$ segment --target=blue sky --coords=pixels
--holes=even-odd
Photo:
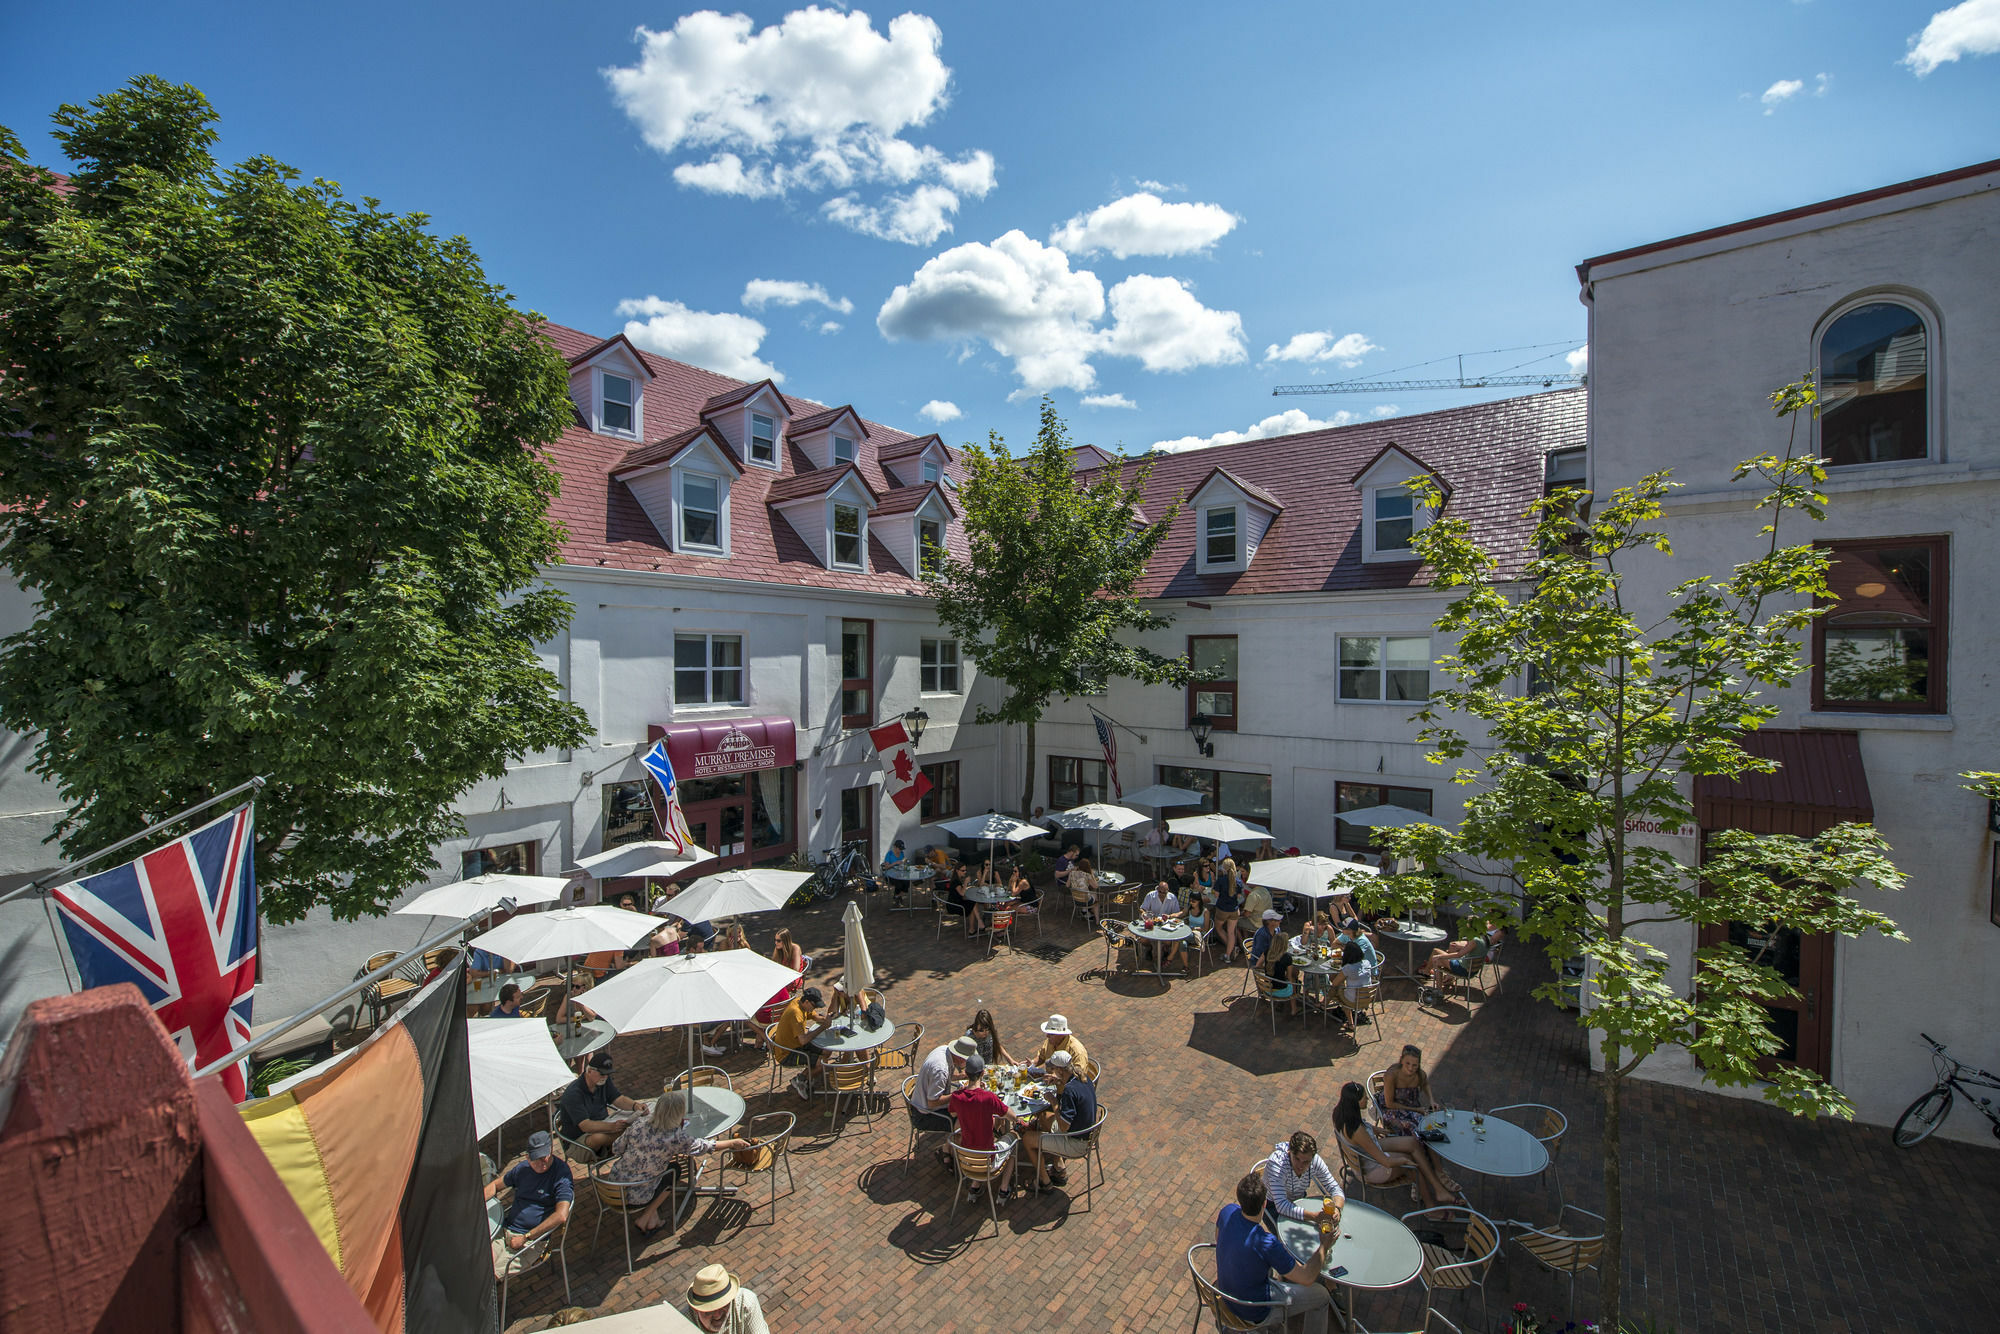
[[[60,166],[47,115],[148,72],[201,87],[220,110],[224,160],[266,153],[469,237],[493,276],[550,318],[605,334],[630,325],[657,349],[731,373],[774,367],[790,390],[955,442],[999,430],[1018,447],[1032,435],[1036,393],[1053,392],[1077,439],[1130,448],[1468,401],[1462,392],[1271,399],[1273,385],[1392,373],[1453,353],[1548,343],[1468,365],[1560,370],[1585,329],[1571,266],[1597,253],[1995,157],[2000,114],[2000,0],[1961,4],[1760,0],[1666,6],[1559,4],[1187,6],[1025,3],[836,11],[753,5],[740,20],[659,4],[480,4],[22,6],[0,26],[0,117],[42,162]]]

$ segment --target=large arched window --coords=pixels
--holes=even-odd
[[[1924,318],[1908,304],[1876,299],[1851,307],[1827,325],[1819,340],[1817,363],[1821,403],[1820,452],[1831,466],[1923,459],[1930,454],[1930,335]]]

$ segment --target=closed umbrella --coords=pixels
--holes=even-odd
[[[863,915],[857,902],[850,900],[843,915],[844,931],[844,963],[843,982],[849,997],[858,1004],[861,998],[862,989],[874,985],[875,970],[863,928]]]
[[[1171,820],[1167,825],[1170,832],[1226,843],[1241,840],[1256,840],[1272,837],[1268,829],[1220,813],[1209,813]]]
[[[801,974],[749,950],[737,949],[707,954],[644,959],[590,991],[590,1007],[621,1034],[688,1025],[688,1068],[693,1069],[695,1032],[698,1026],[750,1019],[773,996],[798,980]]]
[[[508,1019],[467,1019],[468,1053],[476,1138],[480,1138],[571,1080],[574,1076],[559,1054],[546,1023]]]
[[[811,878],[810,873],[785,871],[765,868],[746,868],[726,871],[700,878],[679,894],[657,907],[656,912],[669,913],[687,922],[711,921],[717,918],[769,911],[782,907],[799,886]]]
[[[504,899],[523,906],[557,901],[568,881],[561,877],[520,875],[495,872],[432,888],[394,912],[398,914],[433,916],[454,919],[476,917],[496,910]]]

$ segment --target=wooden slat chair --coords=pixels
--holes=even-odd
[[[1198,1252],[1209,1252],[1207,1268],[1213,1271],[1214,1242],[1204,1242],[1191,1246],[1187,1253],[1188,1272],[1195,1287],[1197,1306],[1193,1328],[1198,1331],[1202,1312],[1208,1312],[1220,1331],[1285,1329],[1290,1302],[1282,1300],[1242,1301],[1243,1305],[1262,1309],[1264,1313],[1258,1320],[1248,1320],[1237,1314],[1226,1297],[1213,1281],[1204,1275],[1197,1261]]]
[[[1377,1183],[1371,1182],[1367,1175],[1371,1162],[1342,1135],[1335,1133],[1334,1138],[1338,1147],[1343,1171],[1353,1180],[1356,1194],[1365,1201],[1369,1191],[1391,1192],[1406,1187],[1418,1178],[1414,1165],[1399,1167],[1385,1182]]]
[[[733,1091],[733,1081],[728,1072],[715,1065],[700,1065],[676,1075],[669,1085],[668,1089],[685,1089],[695,1087],[720,1087]]]
[[[721,1165],[721,1179],[726,1184],[730,1170],[742,1171],[746,1188],[751,1175],[769,1173],[771,1185],[769,1204],[772,1224],[776,1222],[776,1170],[781,1163],[787,1176],[787,1197],[796,1190],[789,1158],[790,1143],[796,1124],[796,1117],[787,1111],[760,1114],[749,1121],[744,1137],[755,1141],[755,1147],[729,1155]]]
[[[567,1230],[575,1215],[572,1207],[571,1218],[503,1256],[496,1256],[495,1269],[502,1288],[500,1296],[500,1328],[505,1329],[507,1299],[512,1277],[543,1267],[554,1257],[560,1264],[565,1292],[565,1304],[569,1304],[571,1292],[566,1260]]]
[[[647,1193],[644,1202],[634,1198],[640,1188],[651,1184],[654,1193],[667,1188],[666,1173],[640,1178],[627,1178],[617,1175],[617,1158],[609,1158],[593,1165],[589,1178],[599,1209],[597,1224],[593,1232],[592,1247],[594,1251],[606,1212],[616,1213],[621,1219],[628,1275],[634,1272],[631,1245],[631,1217],[646,1211],[652,1199],[652,1193]]]
[[[1567,1128],[1567,1117],[1556,1108],[1541,1104],[1525,1103],[1495,1107],[1491,1114],[1514,1112],[1522,1115],[1506,1118],[1526,1129],[1543,1144],[1549,1155],[1549,1163],[1543,1174],[1545,1182],[1553,1181],[1557,1195],[1559,1211],[1565,1203],[1558,1162],[1560,1152]]]
[[[1382,994],[1382,985],[1379,981],[1355,989],[1355,1000],[1347,1002],[1341,982],[1337,977],[1335,994],[1341,998],[1339,1003],[1347,1012],[1357,1045],[1363,1041],[1363,1030],[1369,1030],[1376,1042],[1383,1041],[1384,1016],[1386,1010]],[[1359,1022],[1362,1015],[1368,1016],[1370,1022],[1366,1024]]]
[[[909,1121],[910,1133],[905,1156],[914,1160],[920,1139],[924,1134],[940,1132],[919,1125],[912,1100],[918,1077],[913,1074],[904,1079],[900,1090],[906,1116]]]
[[[1422,1230],[1424,1224],[1460,1225],[1464,1228],[1462,1242],[1457,1251],[1431,1242],[1422,1243],[1423,1261],[1422,1279],[1431,1291],[1478,1291],[1481,1311],[1479,1328],[1488,1329],[1486,1281],[1500,1248],[1500,1238],[1495,1224],[1477,1211],[1461,1205],[1441,1205],[1402,1214],[1402,1221],[1414,1231]]]
[[[1512,1238],[1531,1258],[1548,1270],[1567,1276],[1569,1285],[1569,1319],[1574,1317],[1576,1276],[1580,1271],[1596,1269],[1605,1243],[1603,1217],[1578,1207],[1564,1205],[1557,1223],[1548,1228],[1524,1228]],[[1573,1232],[1569,1224],[1571,1214],[1592,1222]]]
[[[990,958],[1003,937],[1009,946],[1013,946],[1013,931],[1016,919],[1017,910],[1010,908],[1002,909],[996,908],[988,913],[986,919],[987,957]]]
[[[421,979],[428,971],[414,961],[372,984],[363,991],[363,998],[370,1008],[372,1025],[379,1026],[386,1014],[421,988]],[[386,951],[370,956],[357,973],[357,977],[365,976],[393,962],[401,951]]]
[[[998,1192],[992,1188],[1000,1176],[1010,1155],[1016,1151],[1018,1145],[985,1150],[967,1148],[960,1141],[959,1132],[954,1131],[946,1139],[957,1167],[958,1182],[950,1217],[955,1218],[956,1209],[968,1185],[987,1185],[986,1196],[997,1237],[1000,1232],[997,1216]]]
[[[920,1023],[897,1025],[890,1041],[877,1051],[876,1066],[878,1080],[877,1091],[886,1101],[890,1094],[888,1089],[881,1086],[881,1079],[886,1076],[891,1086],[916,1067],[915,1051],[922,1038],[924,1025]]]
[[[521,1013],[524,1018],[542,1019],[547,1017],[554,994],[553,989],[540,989],[521,1002]]]
[[[943,925],[949,920],[956,920],[963,929],[966,921],[966,910],[953,903],[943,893],[934,893],[932,897],[936,916],[937,937],[941,938]]]
[[[849,1054],[853,1059],[828,1061],[820,1067],[825,1089],[834,1095],[829,1115],[829,1123],[837,1123],[842,1099],[850,1099],[869,1110],[868,1124],[871,1132],[874,1128],[872,1115],[877,1065],[876,1051]]]
[[[804,1073],[810,1066],[794,1062],[790,1067],[786,1064],[789,1057],[802,1055],[810,1057],[810,1053],[782,1046],[775,1038],[776,1024],[765,1029],[765,1052],[767,1064],[771,1072],[771,1085],[768,1092],[773,1094],[777,1091],[780,1071],[791,1067],[797,1073]]]
[[[1271,1006],[1273,1037],[1277,1035],[1277,1014],[1280,1006],[1289,1006],[1290,997],[1277,995],[1279,985],[1262,969],[1256,969],[1253,973],[1255,983],[1257,1004]]]

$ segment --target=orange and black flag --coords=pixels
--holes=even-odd
[[[474,1127],[464,1015],[465,980],[462,962],[456,962],[423,987],[395,1016],[339,1061],[279,1094],[241,1107],[246,1122],[339,1269],[383,1334],[491,1331],[494,1281]]]

